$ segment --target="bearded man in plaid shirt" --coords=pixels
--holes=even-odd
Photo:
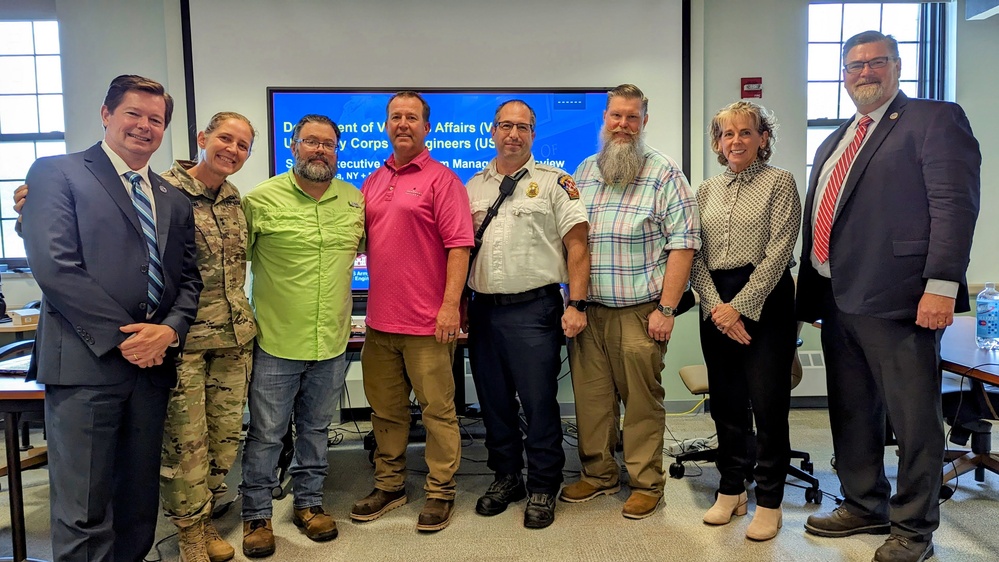
[[[578,429],[578,449],[582,465],[581,479],[563,489],[560,498],[568,502],[581,502],[620,491],[620,471],[613,455],[618,441],[619,399],[624,403],[623,441],[624,461],[630,477],[631,493],[621,512],[628,519],[642,519],[653,515],[662,502],[664,479],[662,455],[665,424],[664,393],[661,378],[666,350],[674,325],[674,311],[687,284],[694,252],[700,247],[700,225],[695,197],[679,167],[669,157],[644,145],[644,128],[648,121],[648,100],[637,86],[626,83],[608,92],[599,153],[584,160],[574,175],[577,189],[586,206],[590,225],[589,238],[591,269],[586,328],[575,337],[570,356]]]

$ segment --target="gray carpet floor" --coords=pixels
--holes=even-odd
[[[557,503],[557,521],[548,529],[535,531],[522,528],[523,502],[512,505],[505,513],[487,519],[474,513],[474,503],[493,479],[483,463],[487,453],[480,439],[464,439],[455,515],[449,528],[435,534],[420,534],[415,529],[416,518],[424,502],[423,485],[425,470],[422,444],[412,444],[409,450],[408,504],[371,523],[355,524],[347,518],[351,504],[372,488],[372,470],[356,430],[367,432],[367,424],[337,426],[342,440],[329,449],[330,473],[326,483],[326,507],[339,521],[340,538],[328,543],[312,543],[291,522],[292,500],[289,496],[274,503],[274,527],[277,538],[277,553],[267,560],[314,562],[349,560],[405,561],[414,560],[459,561],[555,560],[576,561],[660,560],[693,561],[868,561],[885,537],[865,536],[829,540],[804,534],[802,526],[809,514],[836,506],[829,497],[819,505],[805,502],[803,489],[790,486],[785,491],[783,528],[776,539],[756,544],[743,536],[750,517],[736,517],[728,526],[708,527],[701,522],[702,513],[712,504],[718,474],[713,464],[687,465],[684,479],[667,481],[664,507],[651,518],[634,522],[619,515],[629,489],[582,504]],[[999,476],[990,474],[980,484],[969,474],[961,477],[954,497],[942,505],[942,524],[935,536],[936,560],[957,561],[999,560]],[[809,451],[824,492],[838,493],[838,480],[829,462],[833,451],[825,410],[796,410],[791,413],[792,446]],[[50,560],[47,470],[39,469],[24,473],[26,523],[30,557]],[[701,413],[668,417],[667,446],[671,441],[710,436],[714,428],[709,416]],[[230,476],[231,509],[215,521],[222,534],[237,547],[236,560],[246,560],[239,551],[241,527],[236,489],[239,478],[238,465]],[[179,559],[173,526],[162,517],[157,532],[157,545],[146,558],[150,561]],[[11,554],[8,495],[0,493],[0,556]],[[580,465],[571,437],[566,438],[566,482],[575,481]],[[894,478],[897,462],[895,449],[888,447],[884,456],[890,478]],[[755,507],[750,493],[750,516]]]

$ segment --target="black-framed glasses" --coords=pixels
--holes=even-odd
[[[865,65],[869,67],[873,70],[884,68],[891,61],[895,60],[895,57],[889,56],[883,56],[864,61],[854,61],[843,66],[844,70],[849,74],[856,74],[861,73]]]
[[[313,138],[307,138],[305,139],[299,139],[294,142],[296,142],[303,145],[308,148],[313,150],[321,146],[322,146],[328,151],[332,152],[337,150],[337,143],[333,141],[329,141],[323,142]]]
[[[496,128],[503,132],[511,132],[515,127],[519,133],[530,133],[533,129],[533,125],[526,123],[517,123],[506,121],[496,123]]]

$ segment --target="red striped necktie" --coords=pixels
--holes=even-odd
[[[859,122],[854,138],[836,164],[823,193],[818,209],[814,232],[813,252],[820,263],[825,263],[829,257],[829,246],[831,229],[837,201],[841,188],[853,161],[865,137],[868,127],[874,120],[865,114]]]

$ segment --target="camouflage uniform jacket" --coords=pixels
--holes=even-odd
[[[226,180],[214,200],[205,185],[188,174],[187,170],[194,166],[194,162],[177,160],[162,177],[187,195],[191,201],[196,228],[197,262],[204,284],[196,319],[188,334],[185,349],[198,350],[241,346],[255,337],[257,330],[252,311],[245,292],[247,225],[238,190]]]

